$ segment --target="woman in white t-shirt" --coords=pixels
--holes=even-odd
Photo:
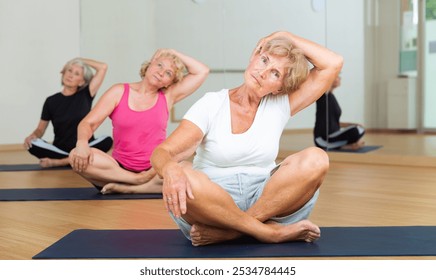
[[[248,235],[263,242],[274,243],[301,240],[312,242],[320,237],[320,228],[307,219],[318,196],[318,190],[328,169],[329,163],[327,154],[319,148],[312,147],[289,156],[277,166],[275,162],[278,153],[280,136],[289,118],[317,100],[328,88],[341,69],[343,62],[342,57],[319,45],[288,32],[283,31],[274,33],[260,40],[253,53],[244,75],[245,82],[237,88],[207,93],[189,109],[178,128],[161,144],[154,151],[151,161],[154,168],[163,179],[163,194],[165,206],[186,237],[196,246],[221,242]],[[191,156],[196,151],[192,165],[184,161]],[[314,66],[309,71],[309,62]]]

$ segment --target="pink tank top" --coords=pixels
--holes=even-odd
[[[113,158],[117,160],[126,169],[138,172],[151,168],[150,158],[154,148],[166,139],[166,131],[169,114],[165,95],[161,90],[158,94],[158,100],[154,106],[144,111],[135,111],[131,109],[128,104],[129,94],[130,89],[128,84],[124,84],[124,93],[118,105],[110,115],[112,122],[113,130],[114,146],[112,154]]]

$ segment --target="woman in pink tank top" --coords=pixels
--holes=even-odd
[[[160,49],[155,53],[150,62],[144,62],[140,70],[141,81],[132,83],[116,84],[107,90],[92,110],[80,123],[78,127],[78,139],[75,148],[70,152],[69,159],[71,165],[76,172],[90,182],[103,193],[160,193],[162,188],[162,181],[150,164],[150,157],[155,147],[165,140],[169,113],[174,104],[196,91],[208,76],[209,70],[207,66],[191,57],[171,49]],[[88,140],[104,120],[109,117],[112,121],[114,144],[111,155],[89,147]]]

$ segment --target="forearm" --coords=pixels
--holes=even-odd
[[[38,138],[42,138],[48,125],[48,121],[42,120],[41,119],[37,127],[30,135],[25,138],[24,142],[24,146],[27,150],[28,149],[32,146],[32,142],[33,140]]]
[[[39,122],[37,128],[26,138],[42,138],[45,132],[49,122],[41,119]]]
[[[271,37],[285,37],[289,39],[293,44],[296,48],[301,49],[308,60],[310,62],[319,70],[328,69],[337,73],[338,73],[342,67],[343,62],[343,58],[339,55],[332,51],[316,43],[286,31],[280,31],[268,36]]]
[[[179,58],[186,67],[188,72],[183,78],[170,86],[167,90],[168,101],[171,106],[181,100],[193,93],[201,86],[207,77],[209,73],[209,69],[206,65],[191,57],[181,53],[175,50],[170,50],[171,53]]]
[[[278,31],[262,39],[256,48],[259,51],[266,42],[276,38],[284,38],[290,42],[294,48],[301,50],[306,60],[311,63],[313,67],[304,82],[295,90],[288,92],[290,101],[291,111],[291,115],[294,115],[316,101],[323,94],[328,90],[339,73],[343,64],[343,58],[334,52],[316,43],[303,38],[286,31]]]
[[[34,130],[28,137],[37,138],[42,138],[43,134],[44,136],[44,131],[42,131],[42,130],[38,128]]]
[[[88,145],[89,140],[92,136],[94,132],[90,124],[89,124],[85,121],[82,120],[79,125],[77,129],[77,139],[76,146],[87,145]]]
[[[194,58],[179,52],[176,50],[172,49],[173,54],[180,58],[181,60],[185,65],[189,73],[189,74],[196,75],[206,75],[209,73],[209,69],[206,65],[199,61],[195,59]]]
[[[204,135],[200,129],[196,125],[189,121],[183,120],[173,133],[161,144],[154,150],[150,159],[153,167],[160,176],[164,177],[166,171],[175,166],[179,166],[179,162],[181,162],[192,156],[198,146],[202,140]]]
[[[89,66],[95,70],[95,73],[92,78],[89,85],[89,89],[92,97],[96,95],[98,90],[102,84],[105,76],[107,72],[108,67],[106,63],[91,59],[83,58],[81,58],[84,63]]]
[[[83,62],[93,68],[98,72],[98,71],[102,71],[107,69],[107,65],[106,63],[91,59],[87,58],[80,58]]]
[[[165,149],[158,146],[153,152],[150,160],[154,170],[160,177],[164,177],[165,170],[169,167],[175,165],[173,164],[177,164],[177,161],[171,156],[170,152]]]

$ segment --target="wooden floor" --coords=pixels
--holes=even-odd
[[[369,134],[364,137],[368,145],[383,145],[382,149],[366,154],[357,154],[329,153],[331,163],[330,170],[322,187],[320,196],[310,219],[320,226],[385,226],[436,225],[436,136],[409,135]],[[161,200],[147,200],[75,201],[21,202],[0,202],[0,259],[23,260],[29,259],[73,230],[78,229],[168,229],[176,227],[165,211]],[[0,172],[0,188],[86,187],[91,185],[69,170],[56,171],[8,172]],[[311,135],[307,132],[286,132],[282,137],[280,157],[312,145]],[[0,164],[31,163],[38,162],[23,151],[10,148],[0,150]],[[435,257],[353,258],[358,259],[436,259]]]

